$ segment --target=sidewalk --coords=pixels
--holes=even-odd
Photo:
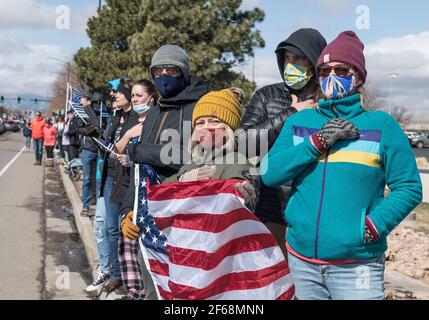
[[[88,261],[92,271],[93,279],[97,276],[99,272],[98,268],[99,262],[99,258],[96,241],[93,229],[93,223],[89,217],[82,217],[80,214],[82,207],[82,201],[80,196],[69,176],[61,165],[60,167],[61,177],[70,202],[72,204],[73,212],[78,232],[84,245]],[[100,300],[112,300],[121,297],[114,292],[108,295],[99,292],[100,296],[99,297]]]

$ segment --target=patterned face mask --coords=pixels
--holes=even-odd
[[[310,80],[312,76],[312,74],[310,74],[310,68],[308,67],[291,64],[290,63],[285,66],[284,73],[284,80],[287,86],[295,90],[299,90],[306,86],[307,84]]]
[[[345,77],[341,77],[334,74],[324,78],[321,82],[321,89],[323,93],[327,100],[336,100],[344,98],[350,95],[356,88],[356,77],[353,73]]]

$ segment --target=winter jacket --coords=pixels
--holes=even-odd
[[[236,153],[230,153],[223,158],[220,156],[214,157],[211,162],[205,163],[187,163],[180,169],[178,173],[164,180],[164,182],[178,182],[180,177],[187,172],[195,169],[200,168],[206,165],[214,165],[216,169],[212,179],[245,179],[253,182],[249,170],[251,168],[251,164],[246,159],[242,159],[241,158],[239,162],[239,157],[244,157],[243,155]],[[217,159],[222,159],[223,164],[216,164],[219,160]]]
[[[180,177],[184,174],[192,170],[200,168],[206,165],[215,165],[215,172],[212,179],[233,179],[248,180],[256,190],[259,184],[257,177],[252,176],[251,168],[252,166],[246,158],[241,154],[232,152],[225,155],[221,150],[222,154],[214,155],[209,162],[200,161],[199,163],[191,162],[187,163],[180,169],[178,173],[164,180],[164,182],[179,182]],[[256,197],[247,204],[250,210],[254,211],[256,202]]]
[[[26,137],[31,137],[32,135],[31,125],[29,126],[25,124],[23,126],[23,136]]]
[[[272,187],[281,185],[293,179],[291,198],[284,213],[289,225],[287,237],[288,248],[291,253],[305,259],[311,259],[316,262],[325,261],[338,263],[356,259],[368,259],[380,256],[387,248],[386,236],[422,201],[422,186],[414,155],[405,135],[396,121],[383,111],[372,112],[364,110],[361,105],[360,94],[355,95],[336,101],[320,101],[318,110],[305,110],[296,114],[287,121],[272,149],[261,163],[262,179],[265,184]],[[310,141],[309,136],[320,130],[326,122],[337,117],[346,119],[356,125],[359,130],[359,139],[339,141],[325,154],[321,155]],[[377,240],[367,244],[363,241],[366,220],[371,221],[379,236]],[[392,190],[388,197],[384,198],[385,184]]]
[[[81,148],[92,152],[94,153],[98,153],[98,146],[96,142],[90,137],[86,136],[85,131],[84,129],[86,125],[83,121],[82,119],[78,119],[78,130],[79,134],[82,138],[81,144]]]
[[[251,145],[255,145],[255,149],[256,153],[251,150],[246,151],[249,158],[257,156],[261,158],[266,154],[261,153],[260,146],[260,141],[265,141],[268,137],[268,150],[272,147],[288,118],[297,112],[296,108],[291,107],[292,101],[292,94],[296,95],[299,101],[304,101],[309,99],[313,99],[317,90],[317,84],[314,78],[300,91],[293,90],[286,86],[284,82],[263,87],[256,91],[249,104],[246,109],[240,124],[240,128],[237,132],[238,137],[245,134]],[[284,223],[283,212],[289,197],[291,191],[290,184],[285,184],[275,188],[271,188],[261,183],[260,190],[260,196],[255,213],[263,222],[271,222]],[[293,39],[281,42],[276,49],[277,60],[280,73],[283,79],[284,65],[284,48],[289,45],[297,47],[309,58],[316,69],[317,59],[323,49],[326,45],[326,40],[322,37],[315,43],[308,42],[304,37],[297,39]]]
[[[128,150],[131,160],[135,163],[151,165],[156,171],[162,180],[177,173],[187,160],[181,156],[186,153],[186,146],[191,135],[191,127],[192,115],[196,102],[209,91],[208,85],[203,79],[196,77],[191,77],[189,85],[180,93],[176,96],[168,99],[162,98],[159,101],[157,106],[151,108],[145,120],[141,136],[138,143],[133,143],[128,146]],[[161,151],[165,144],[169,144],[175,150],[175,154],[180,154],[180,160],[176,163],[163,163],[162,158]],[[122,212],[127,212],[133,208],[134,200],[134,184],[130,184],[122,206]],[[171,139],[164,141],[160,140],[169,134],[169,129],[179,134],[180,143],[170,143]],[[185,132],[187,126],[190,132]]]
[[[34,139],[43,139],[44,135],[43,129],[45,125],[45,119],[41,117],[39,118],[40,119],[34,118],[31,123],[32,137]]]
[[[74,147],[78,147],[80,146],[80,142],[79,123],[79,119],[77,116],[73,116],[72,118],[68,120],[68,125],[67,136],[69,139],[69,145]]]
[[[47,147],[52,147],[56,145],[56,139],[57,129],[51,125],[52,126],[47,126],[49,125],[45,126],[43,130],[44,136],[43,135],[44,142],[44,146]]]
[[[114,140],[116,131],[120,124],[120,120],[123,115],[124,121],[120,134],[121,139],[127,131],[139,123],[138,118],[139,117],[137,113],[131,109],[129,112],[119,112],[113,117],[112,122],[106,129],[104,136],[104,142],[108,144],[118,142]],[[113,203],[122,203],[124,195],[130,184],[131,168],[122,166],[117,159],[115,162],[115,171],[111,195],[109,200]],[[103,155],[103,162],[101,180],[102,182],[100,190],[100,196],[103,196],[103,190],[108,174],[108,165],[110,153],[104,152],[104,150],[100,150]]]

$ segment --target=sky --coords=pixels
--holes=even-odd
[[[265,20],[257,26],[266,42],[265,48],[256,50],[255,61],[255,80],[259,87],[281,81],[276,62],[274,51],[279,42],[286,39],[293,31],[303,27],[312,27],[317,29],[324,35],[329,43],[343,30],[354,30],[365,44],[365,51],[368,74],[368,86],[376,89],[385,105],[403,106],[416,113],[429,110],[429,92],[426,88],[429,81],[429,20],[427,16],[429,9],[429,1],[423,0],[394,1],[378,0],[244,0],[241,9],[250,9],[257,6],[265,11]],[[54,59],[69,60],[79,48],[89,46],[90,42],[85,32],[86,24],[89,17],[96,14],[99,0],[16,0],[12,1],[0,0],[0,95],[13,96],[25,93],[31,93],[50,96],[53,81],[63,66],[61,62]],[[70,11],[70,29],[58,30],[56,23],[61,14],[55,11],[65,5]],[[238,68],[252,79],[252,59],[249,64]],[[391,80],[387,76],[393,72],[399,74],[398,78]],[[363,7],[364,12],[358,11]]]

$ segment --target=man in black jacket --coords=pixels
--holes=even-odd
[[[189,56],[181,47],[174,45],[165,45],[158,49],[153,56],[150,71],[157,89],[161,96],[157,104],[150,109],[144,123],[139,141],[128,146],[129,155],[132,162],[152,166],[162,180],[178,172],[187,159],[182,157],[186,152],[186,146],[191,135],[191,123],[193,110],[197,101],[209,91],[208,85],[201,78],[189,76]],[[134,209],[134,196],[135,186],[131,182],[122,204],[121,211],[123,216]],[[148,299],[155,299],[153,285],[145,283],[145,288]],[[171,162],[166,155],[169,148],[173,154],[181,156],[175,161]],[[171,131],[178,133],[179,141],[173,141],[167,137]],[[189,132],[186,128],[186,122],[189,126]],[[131,181],[134,181],[133,170]],[[131,220],[126,222],[133,224]]]
[[[327,44],[325,38],[315,29],[300,29],[292,34],[288,39],[280,43],[275,51],[279,69],[283,82],[264,87],[256,91],[241,121],[240,128],[236,133],[239,141],[245,137],[255,148],[246,151],[249,158],[258,156],[260,160],[273,145],[281,131],[284,124],[290,116],[304,109],[315,107],[315,100],[318,89],[316,70],[317,59]],[[276,238],[286,258],[287,254],[285,243],[286,224],[283,217],[283,213],[291,191],[289,186],[284,186],[275,189],[267,187],[261,182],[259,198],[255,213],[267,226]],[[260,150],[260,145],[268,145],[268,150]],[[268,140],[263,143],[263,138]]]
[[[88,135],[87,128],[87,124],[81,118],[78,121],[79,132],[82,137],[82,145],[81,143],[82,150],[81,154],[83,170],[83,179],[82,192],[83,208],[81,214],[83,216],[88,216],[92,197],[91,194],[93,195],[95,203],[95,178],[96,168],[98,156],[98,147],[95,141]],[[92,104],[89,96],[85,96],[81,98],[80,103],[85,109],[88,114],[88,109],[95,112],[94,108]]]
[[[186,146],[189,140],[184,136],[185,130],[185,122],[191,123],[193,110],[197,101],[209,91],[207,83],[202,79],[198,77],[191,77],[189,74],[189,59],[188,55],[181,47],[173,45],[166,45],[159,48],[153,57],[150,71],[155,83],[157,89],[161,96],[158,102],[157,106],[151,108],[145,121],[140,139],[138,143],[132,145],[128,148],[131,160],[135,163],[150,165],[154,167],[158,175],[163,179],[177,173],[184,163],[183,156],[179,160],[181,161],[169,162],[164,160],[162,149],[168,144],[174,149],[173,153],[177,155],[186,153]],[[171,139],[164,142],[164,138],[170,134],[173,130],[179,134],[180,138],[180,143],[173,145]],[[188,132],[189,138],[192,132]]]
[[[78,117],[74,115],[72,111],[69,111],[68,115],[67,116],[67,125],[68,129],[67,132],[67,136],[69,139],[69,144],[67,150],[69,157],[68,161],[70,161],[78,157],[79,157],[80,142],[79,125],[78,126],[79,119]]]

